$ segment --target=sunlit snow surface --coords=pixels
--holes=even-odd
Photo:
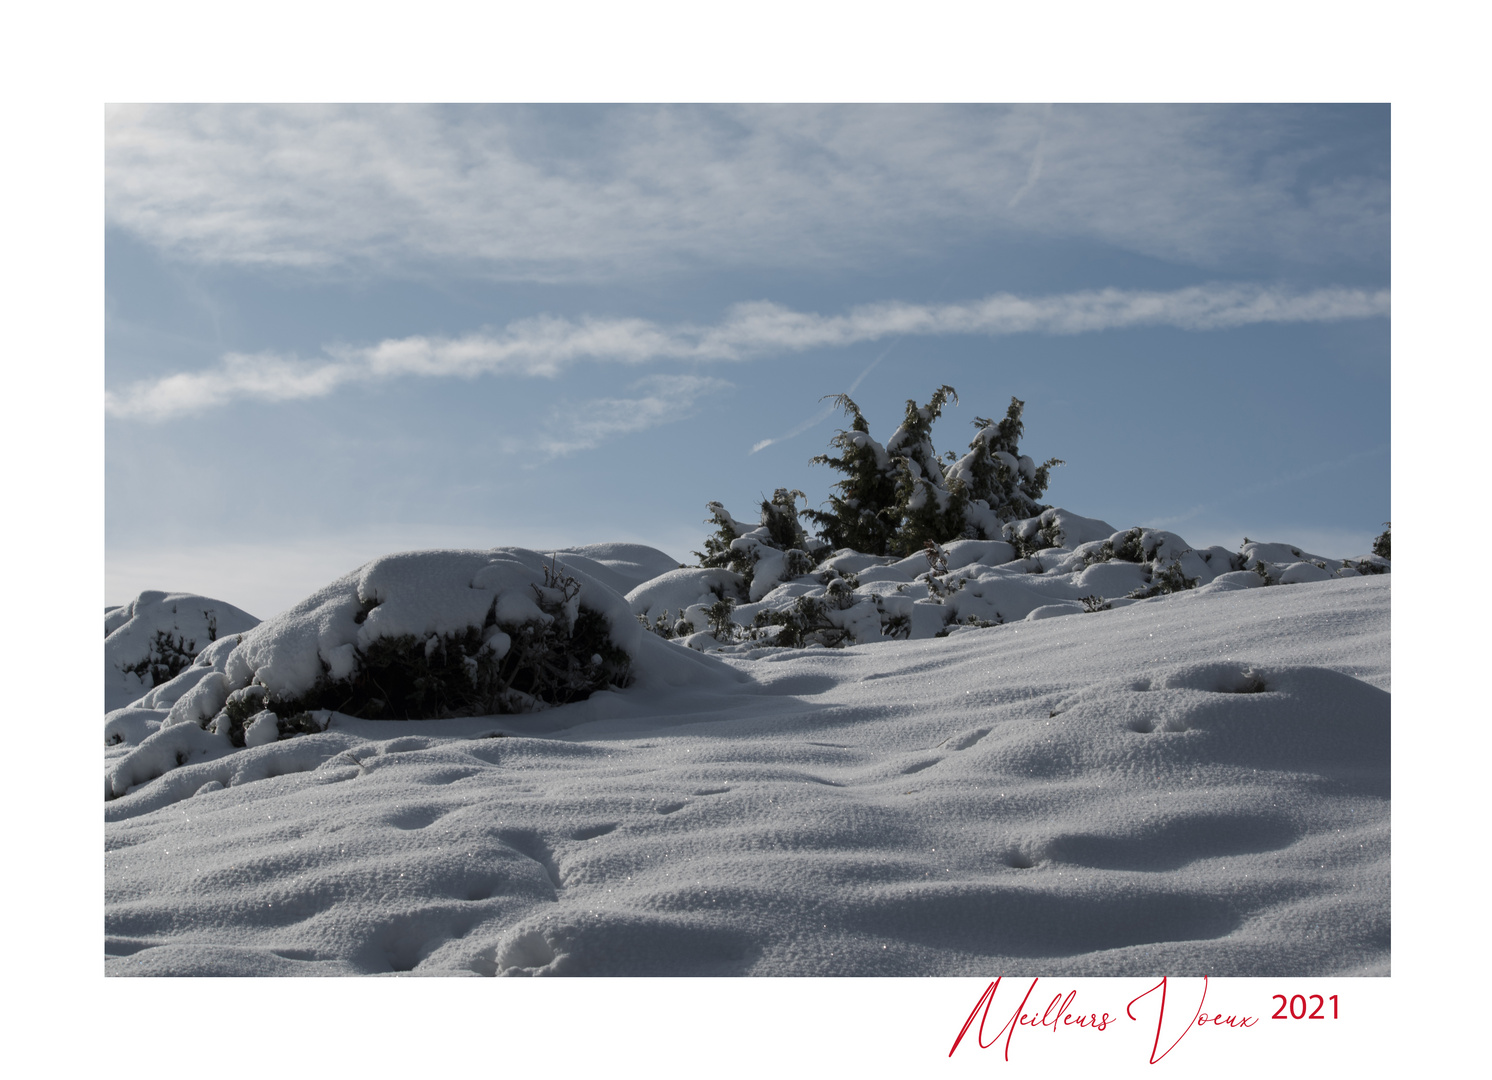
[[[111,974],[892,975],[1387,974],[1389,970],[1390,577],[1386,575],[1242,590],[1189,592],[1103,612],[966,630],[947,638],[713,657],[644,634],[650,656],[688,658],[680,676],[527,716],[393,723],[334,716],[329,730],[179,767],[106,803],[106,970]]]

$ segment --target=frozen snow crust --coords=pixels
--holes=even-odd
[[[283,615],[205,648],[189,669],[107,717],[106,846],[106,969],[113,974],[845,975],[1068,974],[1324,975],[1389,973],[1389,600],[1386,560],[1323,560],[1286,544],[1198,552],[1161,530],[1119,530],[1057,510],[1015,524],[1006,540],[962,541],[903,561],[838,551],[749,601],[730,570],[682,570],[664,554],[557,559],[580,590],[540,598],[550,557],[511,549],[390,556],[338,581]],[[302,695],[380,640],[442,641],[471,629],[573,621],[588,603],[628,662],[629,679],[559,707],[413,721],[360,719],[330,706],[307,710],[297,728],[266,708],[248,717],[241,749],[221,723],[228,701]],[[808,621],[754,626],[756,611],[792,614],[803,596],[819,600],[838,636]],[[648,627],[723,605],[726,622],[668,641]],[[783,634],[799,633],[809,648],[782,648]],[[585,573],[584,558],[622,577]]]

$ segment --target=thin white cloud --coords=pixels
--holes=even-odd
[[[302,269],[335,274],[404,274],[457,265],[503,279],[602,279],[700,264],[750,266],[858,265],[870,254],[939,250],[951,239],[1015,232],[1091,239],[1151,255],[1216,267],[1247,253],[1315,262],[1335,258],[1383,260],[1388,250],[1389,193],[1386,147],[1381,165],[1363,157],[1350,130],[1334,141],[1313,107],[1279,106],[986,106],[570,107],[180,106],[114,108],[106,117],[106,221],[178,257],[211,264]],[[1039,176],[1041,198],[1028,197]]]
[[[897,336],[1073,334],[1149,326],[1205,331],[1263,323],[1323,322],[1389,315],[1389,290],[1327,288],[1301,292],[1255,285],[1209,284],[1165,292],[1110,289],[1036,297],[999,294],[964,303],[932,305],[891,301],[857,307],[843,315],[825,316],[766,302],[739,303],[714,325],[666,325],[640,319],[538,318],[515,321],[500,331],[486,331],[455,338],[412,336],[365,346],[327,347],[324,358],[303,361],[278,354],[228,354],[215,369],[173,375],[106,392],[106,411],[115,417],[160,420],[242,400],[277,401],[323,397],[345,384],[411,376],[468,378],[485,374],[553,377],[580,360],[633,364],[658,361],[730,362],[847,346]]]
[[[550,435],[539,442],[539,450],[548,457],[565,456],[597,447],[618,435],[635,433],[682,420],[691,415],[700,397],[734,388],[733,383],[717,378],[686,375],[659,376],[642,379],[630,388],[638,397],[590,399],[553,410],[549,419]]]
[[[1040,176],[1042,165],[1045,142],[1053,105],[1049,104],[1044,107],[1041,129],[1025,182],[1007,204],[1007,209],[1013,209],[1035,185]]]

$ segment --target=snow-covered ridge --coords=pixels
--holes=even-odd
[[[654,632],[700,650],[746,652],[763,645],[865,644],[889,638],[918,639],[1017,621],[1110,610],[1164,595],[1213,592],[1387,573],[1389,561],[1371,554],[1345,559],[1325,558],[1288,544],[1245,542],[1238,552],[1215,546],[1196,550],[1174,532],[1142,528],[1119,530],[1105,522],[1052,507],[1033,517],[1004,524],[1006,540],[959,540],[902,558],[867,555],[847,549],[826,554],[814,565],[795,574],[789,569],[797,552],[774,547],[767,521],[753,530],[726,514],[715,518],[740,532],[730,550],[749,554],[751,577],[722,567],[679,569],[641,585],[626,595],[634,613]]]

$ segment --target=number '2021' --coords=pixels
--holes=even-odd
[[[1317,994],[1305,995],[1298,994],[1288,997],[1281,994],[1276,994],[1271,997],[1280,1003],[1278,1009],[1272,1014],[1271,1019],[1338,1019],[1338,995],[1326,997]],[[1329,1017],[1325,1011],[1327,1001],[1331,1006]]]

